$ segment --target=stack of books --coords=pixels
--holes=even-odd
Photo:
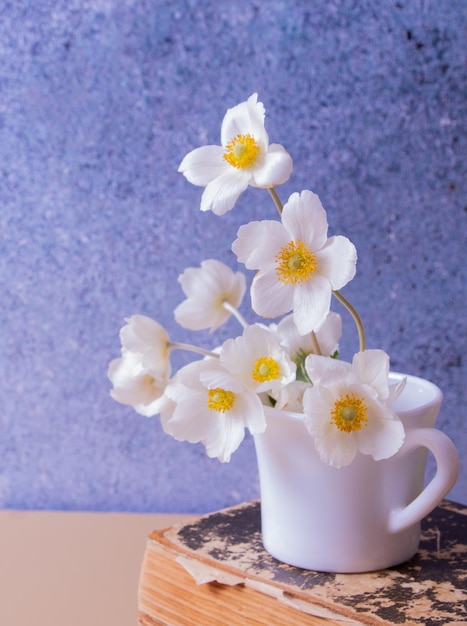
[[[142,568],[138,594],[139,622],[140,626],[259,626],[390,625],[459,626],[467,623],[467,507],[445,501],[422,523],[422,539],[418,553],[408,563],[392,568],[364,574],[332,574],[303,570],[279,562],[264,550],[261,539],[260,505],[257,500],[200,517],[192,522],[186,522],[165,530],[152,532],[148,539]]]

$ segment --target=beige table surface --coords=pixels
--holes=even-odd
[[[148,534],[154,529],[167,527],[178,521],[190,519],[191,515],[17,511],[0,510],[0,626],[137,626],[137,590],[140,570]]]

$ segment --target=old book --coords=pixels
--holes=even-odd
[[[410,561],[400,566],[367,574],[333,574],[302,570],[279,562],[268,554],[262,546],[259,501],[254,501],[214,513],[150,534],[142,567],[138,594],[139,622],[140,626],[264,626],[385,625],[461,626],[467,623],[467,507],[444,501],[422,524],[422,538],[419,551]]]

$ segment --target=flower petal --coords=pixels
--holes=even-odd
[[[308,431],[314,437],[323,437],[328,433],[331,427],[330,418],[330,407],[333,402],[333,394],[326,388],[314,385],[305,390],[303,397],[304,421]]]
[[[210,210],[217,215],[222,215],[233,208],[238,198],[241,194],[248,186],[251,175],[248,171],[240,170],[233,170],[229,165],[229,169],[220,176],[210,181],[203,192],[200,207],[201,211],[206,211]]]
[[[239,262],[244,263],[248,269],[274,269],[276,264],[275,256],[278,251],[290,241],[290,237],[288,233],[281,223],[275,220],[263,220],[250,222],[240,227],[237,234],[237,238],[232,245],[232,250],[237,256]]]
[[[329,238],[323,248],[316,253],[318,266],[316,272],[326,277],[329,281],[333,290],[337,290],[343,287],[354,277],[356,269],[357,254],[355,246],[345,237],[341,236],[335,236]]]
[[[199,377],[202,385],[207,389],[214,389],[219,387],[233,392],[238,395],[244,391],[244,389],[240,381],[233,376],[232,373],[219,366],[219,361],[211,358],[211,362],[204,361],[208,366],[203,367]]]
[[[186,299],[175,308],[174,315],[177,322],[179,324],[184,328],[192,330],[199,330],[207,328],[211,325],[211,318],[207,319],[206,310],[201,301],[194,301],[191,299]],[[226,318],[228,314],[226,310]]]
[[[257,394],[253,393],[244,393],[237,396],[236,402],[232,411],[243,423],[249,430],[251,434],[263,433],[266,428],[267,423],[264,413],[264,408]]]
[[[182,441],[187,441],[191,443],[198,443],[207,437],[209,432],[215,425],[217,417],[217,413],[208,410],[206,404],[206,391],[196,392],[190,389],[190,393],[186,393],[178,399],[172,417],[166,424],[167,432],[176,439]]]
[[[256,168],[252,171],[252,177],[250,183],[253,187],[266,188],[276,186],[282,184],[289,179],[293,166],[292,158],[288,152],[279,144],[271,144],[267,153],[263,155],[260,167]]]
[[[381,399],[387,399],[389,395],[389,383],[388,379],[389,371],[389,356],[383,350],[377,349],[370,349],[355,354],[353,358],[352,365],[361,383],[366,384],[374,388]]]
[[[244,426],[242,422],[231,418],[225,414],[217,414],[217,423],[212,427],[208,437],[201,442],[205,445],[207,455],[211,458],[215,458],[224,463],[229,462],[232,454],[237,450],[244,438]]]
[[[285,387],[283,387],[276,392],[269,394],[273,396],[276,401],[275,408],[293,412],[303,413],[303,394],[309,387],[309,383],[298,380],[292,382]]]
[[[333,428],[326,437],[320,438],[315,438],[314,443],[315,447],[323,461],[327,464],[333,467],[338,468],[344,467],[350,464],[355,458],[357,451],[356,437],[352,434],[342,432],[335,428]]]
[[[299,239],[310,246],[311,250],[316,253],[319,250],[326,244],[328,225],[325,211],[318,196],[311,191],[305,190],[300,193],[295,192],[291,195],[284,206],[282,214],[282,222],[284,226],[295,240]]]
[[[137,413],[146,417],[152,417],[162,412],[170,401],[164,394],[161,397],[153,401],[148,404],[144,404],[134,405],[133,408]]]
[[[322,276],[316,275],[302,285],[295,287],[293,298],[293,315],[294,321],[300,334],[304,335],[322,326],[329,312],[331,299],[331,289],[328,281]]]
[[[403,443],[405,438],[405,432],[403,424],[395,413],[387,407],[373,400],[366,398],[369,416],[368,422],[366,426],[356,433],[359,450],[364,454],[370,455],[376,460],[380,460],[388,458],[392,456],[399,450]]]
[[[239,104],[227,110],[222,123],[221,130],[221,142],[224,147],[235,137],[240,134],[251,134],[260,145],[263,151],[266,151],[268,146],[268,138],[264,126],[265,111],[264,106],[261,102],[257,102],[257,95],[256,93],[249,97],[247,101]]]
[[[294,300],[294,285],[284,284],[278,281],[275,271],[267,271],[265,272],[258,272],[254,278],[251,285],[251,296],[252,308],[258,315],[268,318],[274,318],[288,313],[292,308]]]
[[[209,145],[194,149],[185,156],[178,169],[187,179],[191,183],[198,186],[205,186],[213,180],[223,175],[231,169],[229,165],[223,158],[224,151],[221,146],[213,145]]]
[[[345,364],[345,362],[332,359],[326,356],[311,354],[305,359],[305,368],[310,379],[314,385],[320,385],[322,379],[326,372],[331,368],[334,372],[336,367],[341,367],[345,365],[349,365],[348,369],[350,369],[350,364]]]

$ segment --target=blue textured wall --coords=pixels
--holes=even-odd
[[[147,419],[110,400],[107,361],[119,355],[118,332],[125,316],[138,312],[159,319],[176,339],[189,340],[190,334],[176,329],[172,312],[183,297],[176,279],[184,268],[213,256],[234,264],[230,246],[240,223],[271,215],[272,205],[267,192],[250,188],[232,212],[222,218],[198,212],[201,191],[175,172],[186,151],[205,143],[217,143],[224,111],[257,91],[267,110],[267,128],[272,141],[284,144],[295,160],[294,174],[280,192],[284,200],[293,191],[309,188],[319,194],[328,213],[331,233],[347,234],[359,251],[358,277],[343,291],[362,313],[370,347],[382,347],[391,354],[393,369],[425,376],[442,387],[446,397],[438,425],[455,440],[464,460],[463,476],[450,496],[467,504],[467,425],[465,315],[466,216],[465,199],[465,44],[466,6],[464,0],[400,0],[228,1],[162,0],[20,0],[0,3],[0,435],[0,507],[174,511],[204,511],[258,496],[257,475],[251,438],[246,441],[227,466],[206,458],[201,447],[178,443],[163,434],[157,418]],[[344,354],[358,348],[353,326],[346,322]],[[201,333],[203,345],[212,345],[213,337]],[[238,329],[231,325],[216,340]]]

